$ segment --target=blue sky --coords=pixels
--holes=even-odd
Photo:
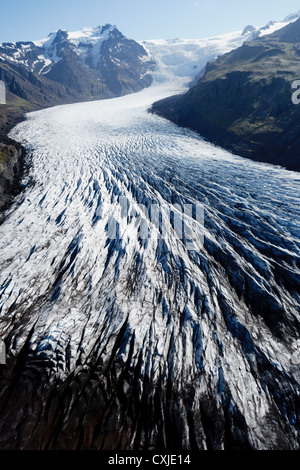
[[[44,38],[51,32],[60,28],[70,31],[80,29],[85,26],[95,26],[106,23],[114,24],[127,36],[137,40],[161,38],[201,38],[241,29],[248,24],[256,26],[262,25],[271,20],[279,20],[287,15],[300,9],[300,1],[292,0],[197,0],[48,0],[12,0],[8,1],[0,0],[0,42],[12,42],[20,40],[32,40]]]

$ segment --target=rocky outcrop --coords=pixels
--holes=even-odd
[[[18,145],[7,139],[7,133],[22,117],[26,112],[57,105],[115,97],[139,91],[151,84],[152,80],[151,72],[154,66],[153,60],[139,43],[125,37],[115,26],[107,25],[84,30],[76,36],[61,30],[50,34],[46,40],[37,43],[29,42],[6,43],[0,44],[0,80],[5,83],[7,98],[7,105],[0,105],[1,183],[0,191],[1,195],[0,210],[5,208],[17,190],[17,177],[21,175],[22,164],[17,155],[22,159],[22,152]]]
[[[7,349],[7,363],[0,378],[0,449],[57,449],[163,450],[178,452],[183,449],[251,449],[270,450],[299,449],[299,359],[300,252],[298,219],[299,207],[297,175],[236,158],[198,139],[192,134],[148,115],[138,97],[131,96],[120,101],[108,100],[101,106],[89,103],[68,108],[56,107],[34,115],[15,129],[12,135],[32,149],[33,173],[37,184],[27,188],[19,204],[0,227],[1,300],[0,332]],[[203,208],[204,220],[196,216],[198,203]],[[182,223],[181,215],[184,204],[190,205]],[[193,241],[192,251],[187,242],[191,237]]]
[[[15,195],[19,193],[21,189],[20,180],[20,176],[23,174],[25,150],[18,143],[8,138],[3,138],[0,142],[0,212],[7,208],[13,200]]]
[[[47,40],[37,44],[31,42],[5,43],[0,46],[0,80],[4,81],[8,91],[24,99],[42,106],[46,106],[115,97],[138,91],[150,85],[152,81],[151,72],[155,64],[144,48],[136,42],[125,37],[115,26],[107,25],[89,30],[89,36],[85,31],[74,38],[73,35],[61,30],[50,34]]]

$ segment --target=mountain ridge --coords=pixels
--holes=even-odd
[[[172,82],[176,85],[170,95],[197,82],[203,75],[207,62],[213,62],[225,54],[252,40],[265,35],[272,31],[281,30],[283,25],[296,21],[299,17],[299,11],[278,22],[270,22],[262,27],[246,26],[243,30],[211,38],[196,40],[184,40],[180,39],[164,40],[134,41],[124,36],[115,25],[106,24],[95,27],[87,27],[77,31],[70,32],[60,29],[51,33],[44,39],[33,41],[20,41],[0,44],[0,79],[5,82],[7,94],[7,103],[0,105],[0,141],[3,145],[1,165],[8,170],[11,166],[4,154],[7,148],[7,135],[11,128],[22,119],[25,113],[57,105],[111,98],[135,92],[149,86],[153,81],[157,84]],[[228,148],[245,156],[250,156],[239,144],[238,148],[232,146]],[[15,180],[23,165],[16,166],[9,180]],[[4,192],[11,193],[11,183],[4,177]],[[215,142],[213,133],[207,133],[210,140]],[[16,143],[15,147],[16,153],[21,154],[19,147]],[[12,148],[14,144],[10,139],[9,144]],[[220,142],[226,147],[226,140]]]
[[[299,78],[300,52],[300,18],[270,35],[256,38],[237,49],[222,56],[212,63],[207,64],[204,75],[186,94],[174,96],[156,103],[152,107],[152,111],[182,126],[189,127],[214,143],[242,156],[256,160],[279,165],[291,170],[300,171],[299,147],[300,143],[300,108],[292,103],[292,83]]]
[[[0,79],[4,81],[9,91],[14,94],[42,106],[61,104],[67,104],[78,101],[87,101],[94,99],[110,98],[138,91],[150,85],[152,81],[151,72],[154,66],[153,60],[139,43],[127,38],[115,26],[105,25],[98,28],[82,29],[82,37],[60,30],[50,34],[45,40],[13,43],[4,43],[0,45]],[[36,88],[36,93],[34,97],[29,91],[33,84]],[[49,87],[53,91],[55,96],[49,95]],[[21,81],[18,73],[22,76]],[[11,81],[8,76],[12,77]]]
[[[0,45],[0,80],[5,83],[6,93],[6,104],[0,104],[0,144],[1,148],[0,183],[0,211],[7,207],[20,186],[17,182],[22,174],[24,153],[18,144],[8,138],[8,132],[23,118],[25,113],[57,105],[111,98],[139,91],[153,83],[151,72],[154,66],[154,62],[142,45],[125,37],[115,26],[106,25],[93,28],[86,28],[76,34],[61,30],[49,34],[46,39],[38,41],[21,41],[14,43],[4,43]]]

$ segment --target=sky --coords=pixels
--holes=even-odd
[[[279,20],[300,9],[300,0],[187,0],[40,0],[0,0],[0,43],[41,39],[47,37],[49,33],[61,29],[73,31],[86,27],[96,26],[108,23],[116,25],[121,32],[126,36],[136,40],[152,39],[197,38],[209,37],[224,33],[243,29],[246,25],[261,26],[272,20]]]

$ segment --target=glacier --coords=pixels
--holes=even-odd
[[[114,99],[54,107],[28,114],[26,120],[15,127],[10,135],[28,150],[28,168],[23,180],[23,191],[3,216],[0,227],[0,331],[7,348],[7,364],[0,377],[0,449],[104,449],[150,450],[299,449],[300,243],[299,215],[300,207],[300,174],[285,169],[241,158],[211,144],[192,131],[180,128],[148,111],[153,102],[184,90],[191,70],[167,72],[167,81],[165,63],[157,69],[154,84],[141,92]],[[203,208],[204,220],[198,221],[193,210],[184,217],[183,226],[193,235],[193,249],[188,248],[186,237],[178,237],[173,220],[184,206]],[[153,205],[159,209],[160,224],[154,223],[149,211]],[[128,202],[128,212],[124,214],[119,204],[122,197]],[[112,238],[111,225],[117,228]]]

